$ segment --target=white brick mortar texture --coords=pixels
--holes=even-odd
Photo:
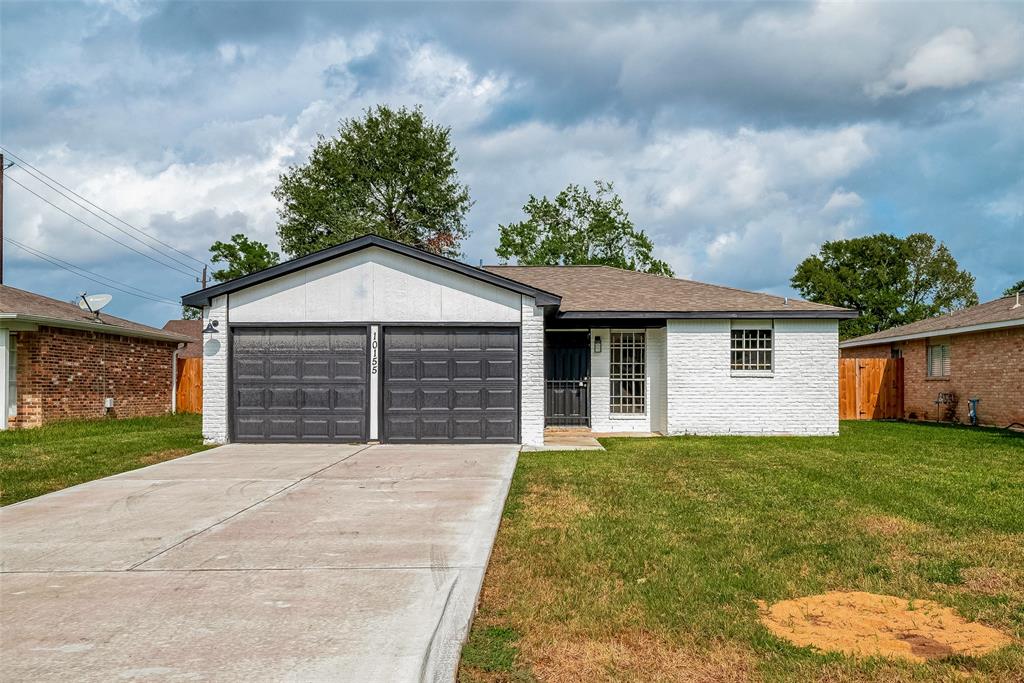
[[[523,445],[542,446],[544,439],[544,322],[543,309],[536,306],[533,297],[522,296],[521,341],[521,390],[520,427],[521,441]]]
[[[228,315],[227,294],[213,298],[210,306],[204,307],[203,326],[212,320],[216,320],[218,324],[217,333],[203,340],[203,435],[205,443],[226,443],[228,439]]]
[[[668,433],[673,434],[752,434],[834,435],[838,433],[838,324],[836,320],[774,320],[774,370],[771,376],[742,376],[730,370],[730,320],[690,320],[669,320],[667,326],[667,357]]]

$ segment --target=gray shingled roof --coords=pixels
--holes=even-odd
[[[784,297],[687,280],[636,272],[608,266],[485,266],[485,270],[562,296],[560,311],[564,313],[601,312],[699,313],[706,312],[731,313],[817,313],[826,318],[833,313],[838,317],[850,317],[856,313],[846,309],[790,298],[786,301]]]
[[[1005,323],[1009,326],[1018,323],[1024,326],[1024,303],[1018,307],[1016,297],[1005,297],[946,314],[934,317],[847,340],[841,343],[840,347],[861,346],[874,342],[883,343],[888,340],[913,336],[933,336],[945,333],[952,333],[962,328],[970,328],[981,325]]]
[[[189,336],[163,330],[102,313],[97,317],[73,304],[5,285],[0,285],[0,318],[23,319],[30,322],[56,327],[66,326],[81,329],[88,329],[106,333],[155,339],[178,342],[188,342],[194,339]]]
[[[183,348],[178,351],[178,358],[185,358],[202,357],[202,333],[203,325],[202,320],[198,319],[191,320],[185,319],[176,319],[167,321],[163,327],[164,330],[170,332],[187,336],[192,340]]]

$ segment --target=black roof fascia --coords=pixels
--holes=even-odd
[[[760,311],[579,311],[559,312],[556,317],[561,320],[592,319],[610,318],[615,319],[739,319],[762,318],[815,319],[851,319],[859,316],[859,312],[852,310],[781,310],[764,310]]]
[[[213,297],[230,293],[277,278],[326,261],[370,247],[377,247],[410,257],[508,290],[534,297],[538,306],[557,306],[561,300],[559,296],[445,257],[374,235],[367,235],[282,263],[260,271],[183,295],[181,301],[183,305],[201,307],[209,304]]]

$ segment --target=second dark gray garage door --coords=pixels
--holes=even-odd
[[[386,327],[384,331],[384,369],[381,422],[383,440],[391,442],[491,442],[514,443],[518,441],[519,351],[519,328],[457,327]]]

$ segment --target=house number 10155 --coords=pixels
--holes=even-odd
[[[375,329],[371,334],[371,375],[376,375],[378,371],[378,334]]]

